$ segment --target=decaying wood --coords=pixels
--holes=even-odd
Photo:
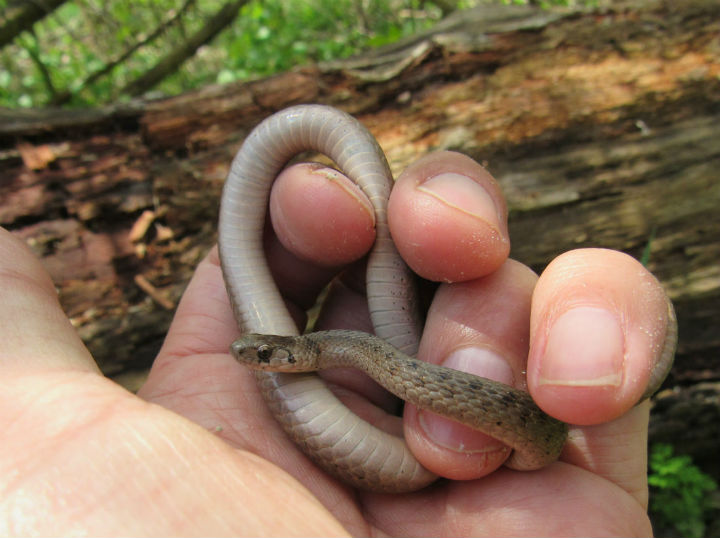
[[[649,267],[660,279],[676,304],[680,327],[678,356],[669,385],[717,380],[720,333],[720,5],[714,0],[634,3],[635,7],[588,13],[542,12],[520,7],[493,8],[443,22],[438,29],[358,60],[304,68],[263,80],[204,89],[172,98],[96,111],[0,112],[0,222],[26,241],[43,260],[58,288],[63,306],[105,372],[116,377],[149,367],[172,315],[164,306],[176,304],[193,270],[215,241],[218,198],[234,152],[253,125],[274,111],[299,102],[329,103],[355,114],[376,134],[396,173],[429,150],[450,149],[463,152],[486,164],[503,186],[511,212],[512,255],[539,271],[557,254],[576,247],[599,246],[623,250],[637,257],[649,247]]]
[[[680,452],[692,455],[694,461],[707,473],[716,477],[720,476],[720,460],[718,456],[717,428],[720,423],[720,381],[698,383],[687,386],[678,386],[662,391],[656,396],[650,423],[649,435],[654,441],[676,445],[681,444]],[[714,536],[711,532],[706,536]]]

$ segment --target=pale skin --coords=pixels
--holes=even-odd
[[[412,495],[383,495],[353,490],[321,472],[282,434],[257,392],[252,374],[229,357],[228,346],[237,335],[214,248],[199,266],[182,300],[150,376],[137,397],[104,378],[60,308],[52,282],[29,250],[7,232],[0,233],[0,366],[2,373],[0,408],[0,534],[181,535],[583,535],[647,535],[652,533],[647,516],[646,443],[649,404],[636,405],[661,348],[668,322],[666,297],[657,281],[631,257],[609,250],[576,250],[557,257],[540,277],[508,257],[507,213],[499,187],[480,166],[457,154],[435,153],[411,166],[398,180],[390,204],[391,227],[401,252],[418,273],[443,282],[431,306],[419,353],[420,359],[441,362],[528,389],[542,409],[574,425],[560,461],[538,472],[520,473],[499,466],[508,453],[488,438],[407,406],[403,423],[385,414],[395,403],[361,376],[328,372],[327,378],[356,412],[395,432],[403,431],[415,455],[438,474],[451,478]],[[277,180],[271,205],[276,232],[267,247],[281,290],[298,316],[340,265],[360,258],[373,242],[373,229],[367,203],[353,187],[327,170],[300,165]],[[335,288],[319,321],[322,328],[370,329],[357,269]]]

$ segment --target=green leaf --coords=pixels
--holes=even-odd
[[[704,514],[711,509],[708,500],[708,493],[718,489],[716,482],[692,463],[692,459],[686,455],[675,456],[673,446],[666,444],[657,444],[652,447],[649,460],[650,472],[648,476],[648,482],[651,487],[650,512],[666,526],[672,526],[683,535],[692,538],[701,538],[705,530]]]

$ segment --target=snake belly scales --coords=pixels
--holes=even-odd
[[[539,468],[557,459],[567,435],[567,425],[544,414],[525,392],[479,377],[418,361],[412,357],[417,352],[421,326],[411,273],[400,257],[390,236],[387,220],[387,202],[393,180],[383,152],[372,135],[354,117],[333,108],[319,105],[300,105],[280,111],[260,123],[246,139],[234,159],[222,195],[219,223],[219,252],[224,279],[240,331],[249,334],[232,345],[233,354],[239,359],[248,354],[270,358],[268,349],[279,350],[281,355],[293,354],[293,361],[309,352],[327,368],[327,356],[335,356],[336,365],[351,365],[363,369],[391,392],[419,406],[471,426],[503,441],[514,449],[505,465],[522,471]],[[349,331],[314,333],[301,337],[271,276],[263,250],[262,238],[270,190],[274,179],[291,158],[304,151],[316,151],[330,157],[341,171],[360,187],[374,208],[376,239],[368,260],[366,291],[375,336]],[[261,394],[286,433],[321,467],[349,484],[365,489],[397,493],[418,490],[438,477],[420,465],[402,439],[377,429],[348,410],[314,373],[293,373],[266,371],[271,361],[255,361],[256,375]]]

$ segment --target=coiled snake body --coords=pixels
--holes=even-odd
[[[384,156],[373,136],[351,116],[326,106],[308,105],[289,108],[266,119],[248,136],[233,162],[222,196],[219,227],[219,246],[222,270],[235,316],[243,333],[251,333],[232,345],[235,357],[256,368],[281,370],[256,372],[260,389],[273,414],[291,438],[321,467],[356,487],[391,492],[414,491],[432,482],[437,477],[420,465],[401,439],[375,428],[348,410],[314,373],[283,373],[287,366],[296,366],[304,360],[318,361],[311,369],[327,367],[331,358],[364,369],[392,392],[418,405],[485,431],[515,448],[507,464],[518,469],[536,469],[556,459],[566,438],[567,426],[543,413],[526,393],[492,381],[414,360],[421,328],[409,271],[397,252],[388,232],[386,204],[393,181]],[[368,263],[366,288],[373,326],[378,337],[351,332],[318,333],[301,337],[272,278],[263,253],[262,238],[270,189],[277,174],[293,156],[308,150],[324,153],[335,161],[340,171],[357,183],[370,200],[375,211],[376,239]]]

